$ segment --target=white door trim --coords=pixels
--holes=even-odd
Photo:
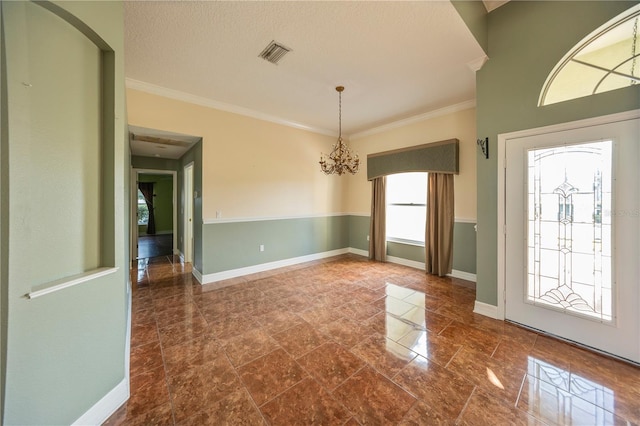
[[[194,250],[193,241],[193,233],[194,194],[194,162],[191,162],[183,167],[183,195],[184,199],[183,212],[183,233],[182,237],[183,243],[182,245],[184,261],[193,263]],[[191,221],[189,221],[189,217],[191,217]]]
[[[583,128],[624,121],[640,118],[640,110],[632,110],[630,111],[559,124],[501,134],[498,135],[498,168],[497,191],[498,198],[497,209],[497,245],[498,249],[497,266],[497,319],[505,320],[506,292],[506,216],[505,212],[506,204],[506,184],[505,180],[506,164],[506,144],[508,140]]]

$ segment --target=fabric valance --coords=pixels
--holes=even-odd
[[[371,154],[367,155],[367,179],[372,180],[379,177],[397,173],[412,172],[433,172],[449,174],[459,174],[459,139],[450,139],[448,140],[394,150]]]

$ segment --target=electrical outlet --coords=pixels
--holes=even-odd
[[[366,238],[368,242],[369,240],[370,242],[370,237],[368,234]]]
[[[265,246],[261,244],[259,247],[259,251],[262,252],[264,252],[265,248]]]

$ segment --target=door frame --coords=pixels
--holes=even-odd
[[[194,249],[193,243],[194,231],[193,223],[194,205],[194,162],[191,162],[184,166],[183,171],[184,178],[183,183],[184,210],[183,213],[183,243],[182,245],[184,262],[188,262],[193,263]],[[191,216],[191,222],[189,222],[189,216]]]
[[[506,192],[506,145],[509,140],[558,132],[595,126],[640,118],[640,109],[564,123],[507,133],[498,135],[498,172],[497,187],[498,191],[497,210],[497,301],[496,319],[505,320],[506,302]]]
[[[137,168],[132,167],[130,180],[131,184],[130,191],[130,224],[131,256],[132,262],[137,261],[138,255],[138,234],[137,211],[137,195],[138,187],[137,183],[139,174],[159,174],[172,175],[172,198],[173,220],[172,228],[173,236],[173,246],[172,250],[173,254],[179,254],[177,247],[177,225],[178,221],[177,214],[177,172],[170,170],[149,169]]]

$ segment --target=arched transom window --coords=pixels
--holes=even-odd
[[[608,22],[587,36],[572,49],[565,56],[554,68],[548,77],[541,92],[538,105],[542,106],[639,84],[640,80],[640,46],[638,38],[640,11],[640,3]]]

